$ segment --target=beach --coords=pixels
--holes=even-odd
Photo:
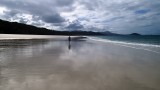
[[[53,35],[29,35],[25,34],[27,35],[17,34],[0,34],[0,40],[5,40],[9,39],[7,40],[11,39],[9,40],[14,39],[66,39],[67,36]]]
[[[35,36],[37,35],[29,36],[14,36],[0,35],[1,40],[0,43],[0,90],[160,90],[160,52],[159,54],[160,48],[158,47],[143,46],[133,45],[128,45],[119,43],[107,42],[103,42],[99,40],[88,39],[68,41],[68,36]],[[5,42],[1,41],[5,40]],[[6,40],[11,39],[8,41]]]

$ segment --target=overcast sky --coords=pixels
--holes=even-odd
[[[9,21],[14,21],[18,22],[32,25],[40,27],[45,27],[49,29],[62,30],[85,30],[90,31],[88,30],[95,31],[109,31],[117,33],[123,33],[121,34],[131,33],[135,32],[143,34],[160,34],[160,0],[0,0],[0,19],[6,20]]]

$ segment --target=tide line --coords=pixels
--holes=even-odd
[[[122,46],[136,49],[143,50],[155,53],[160,54],[160,52],[155,51],[150,49],[145,48],[141,48],[135,47],[134,46],[139,46],[152,47],[160,48],[160,46],[158,45],[142,44],[136,43],[131,43],[123,42],[115,41],[107,40],[99,38],[93,37],[89,37],[90,41],[91,40],[107,43],[111,43]],[[130,46],[131,44],[132,46]]]

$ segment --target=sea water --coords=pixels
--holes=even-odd
[[[143,36],[139,35],[141,36],[127,35],[119,35],[117,36],[97,36],[100,38],[113,41],[117,41],[127,43],[143,44],[154,45],[160,45],[160,35],[141,35]]]
[[[99,41],[97,42],[105,43],[109,43],[118,45],[127,47],[136,49],[140,49],[151,52],[158,53],[160,54],[160,35],[143,35],[139,36],[129,35],[116,35],[114,36],[101,36],[89,37],[90,40]]]

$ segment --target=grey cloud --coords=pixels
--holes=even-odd
[[[85,27],[77,20],[74,21],[68,24],[70,25],[67,26],[68,30],[81,30]]]
[[[55,26],[61,26],[59,27],[64,28],[65,24],[63,23],[53,23],[50,25]]]
[[[20,12],[17,10],[13,10],[11,11],[4,11],[4,14],[9,17],[13,17]]]
[[[118,17],[113,17],[104,21],[105,22],[110,22],[118,20],[122,20],[126,18],[123,16],[116,16]]]
[[[97,0],[93,1],[89,0],[80,0],[80,3],[84,5],[88,10],[94,10],[98,8],[99,8],[102,3],[101,1]]]
[[[71,5],[74,3],[74,0],[56,0],[55,3],[56,1],[56,5],[62,6],[66,6]]]
[[[64,0],[66,1],[60,0],[53,0],[55,1],[50,0],[42,1],[44,0],[39,0],[35,1],[31,0],[25,1],[17,0],[15,1],[1,0],[0,6],[4,6],[8,8],[10,10],[5,13],[7,15],[5,16],[10,16],[10,18],[13,18],[16,14],[21,13],[31,14],[31,15],[39,17],[41,17],[37,19],[40,19],[47,23],[60,23],[65,21],[65,19],[64,18],[59,15],[61,14],[57,11],[57,7],[66,6],[72,5],[73,4],[73,0]]]
[[[69,30],[90,30],[97,31],[102,30],[100,31],[106,30],[115,31],[119,33],[123,33],[138,32],[152,33],[153,32],[160,32],[159,29],[160,27],[156,24],[160,22],[160,17],[159,19],[160,13],[160,2],[159,0],[155,0],[151,2],[150,0],[1,0],[0,3],[0,7],[6,7],[7,9],[4,14],[5,14],[3,17],[8,20],[13,19],[23,23],[32,23],[30,24],[41,26],[39,25],[46,26],[43,24],[49,24],[52,26],[63,28]],[[16,16],[19,15],[22,14],[28,14],[33,16],[29,22],[27,18],[23,18],[20,16]],[[91,29],[88,28],[91,27]],[[71,23],[68,22],[70,21]]]
[[[56,14],[52,15],[53,14],[49,15],[46,15],[42,16],[42,20],[48,23],[61,23],[65,21],[66,20],[59,15],[60,14]]]
[[[32,22],[31,24],[35,26],[44,26],[45,24],[44,23],[36,22]]]
[[[19,21],[20,23],[27,24],[28,20],[21,18]]]

